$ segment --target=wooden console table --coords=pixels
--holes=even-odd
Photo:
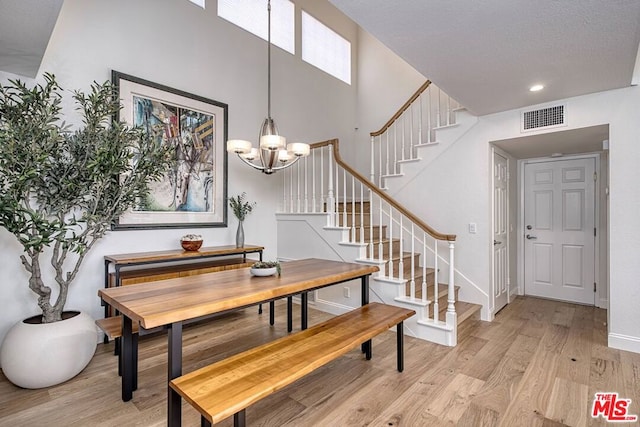
[[[238,248],[234,245],[222,246],[204,247],[197,251],[185,251],[181,249],[160,251],[106,255],[104,257],[104,287],[108,288],[113,286],[118,287],[122,285],[122,268],[136,270],[135,267],[173,263],[188,262],[184,264],[185,268],[196,266],[208,259],[237,255],[242,255],[242,261],[247,262],[247,254],[254,253],[258,253],[260,262],[262,259],[264,246],[248,245]],[[180,269],[174,268],[175,275],[167,275],[162,278],[169,278],[180,277],[177,273]],[[109,308],[105,305],[105,317],[109,317],[113,313],[109,313]],[[113,265],[113,281],[110,281],[110,266]],[[158,272],[154,269],[147,269],[150,276]],[[136,271],[144,274],[146,270],[140,269]],[[208,272],[204,270],[201,272]]]

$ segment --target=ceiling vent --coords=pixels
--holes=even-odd
[[[521,132],[526,132],[546,128],[558,127],[567,125],[566,120],[565,105],[558,105],[541,109],[522,112],[521,119]]]

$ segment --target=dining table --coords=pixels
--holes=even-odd
[[[122,401],[132,400],[134,390],[137,386],[137,373],[135,369],[132,324],[138,324],[140,332],[160,327],[167,330],[168,344],[167,382],[182,375],[182,332],[184,323],[209,316],[220,314],[300,294],[301,318],[301,329],[306,329],[308,321],[308,292],[325,287],[359,279],[361,288],[361,306],[369,303],[369,276],[379,270],[377,265],[350,263],[338,261],[312,258],[282,262],[280,275],[261,277],[252,275],[249,268],[230,270],[149,282],[120,287],[101,289],[97,293],[103,301],[122,313]],[[181,422],[181,397],[168,386],[167,413],[169,426],[179,426]]]

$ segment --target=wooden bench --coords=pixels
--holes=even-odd
[[[104,332],[106,336],[109,340],[113,340],[122,337],[122,315],[105,318],[96,320],[95,322],[98,327]],[[138,333],[138,324],[134,323],[132,327],[134,335]]]
[[[371,339],[397,325],[397,370],[403,372],[403,321],[416,313],[412,310],[376,303],[371,303],[302,331],[284,337],[238,354],[172,380],[169,386],[201,413],[202,426],[209,426],[233,415],[235,427],[245,426],[245,409],[252,404],[292,383],[307,374],[361,345],[368,361],[372,357]]]
[[[120,315],[95,320],[95,324],[104,332],[107,339],[110,340],[116,340],[114,352],[118,357],[118,375],[122,375],[122,361],[120,349],[120,338],[122,335],[122,316]],[[133,340],[134,366],[135,372],[137,372],[138,366],[138,345],[137,340],[138,338],[139,326],[136,322],[132,324]],[[137,381],[137,375],[136,377],[136,383]]]

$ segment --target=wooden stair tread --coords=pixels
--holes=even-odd
[[[482,307],[481,305],[459,301],[455,302],[457,317],[457,321],[458,325],[459,325],[468,319],[479,313]]]
[[[171,381],[170,386],[184,398],[213,424],[241,411],[254,403],[357,347],[362,343],[370,339],[412,316],[415,311],[393,306],[376,303],[371,303],[366,306],[356,309],[304,330],[248,350],[182,376]]]

